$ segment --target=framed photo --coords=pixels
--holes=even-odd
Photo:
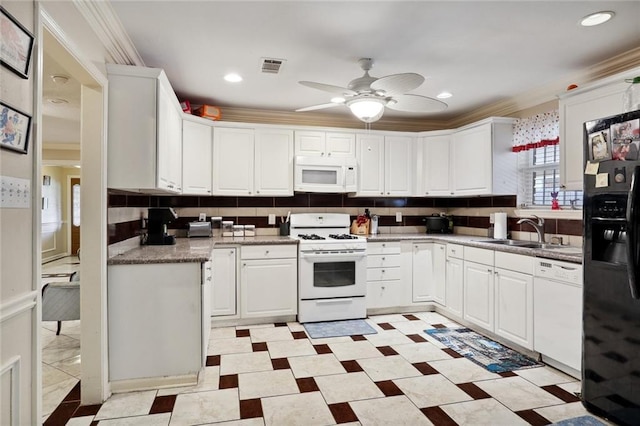
[[[0,102],[0,148],[16,151],[25,154],[27,154],[31,123],[31,117],[7,104]]]
[[[31,59],[34,42],[34,36],[0,5],[0,39],[3,41],[0,44],[0,63],[24,79],[28,79],[28,75]]]
[[[589,134],[588,140],[589,150],[589,160],[597,162],[612,159],[612,153],[609,134],[609,128],[604,131],[600,131],[593,133]]]
[[[611,136],[613,142],[627,140],[635,140],[640,139],[640,119],[635,119],[620,123],[611,124]]]

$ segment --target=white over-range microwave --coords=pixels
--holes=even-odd
[[[356,192],[357,188],[356,181],[357,167],[357,163],[355,159],[340,157],[328,157],[296,156],[294,163],[294,190],[305,192],[330,192],[337,193]]]

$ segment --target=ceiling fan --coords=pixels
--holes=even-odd
[[[332,85],[309,81],[298,81],[302,85],[338,95],[331,99],[331,103],[316,105],[298,109],[295,112],[302,112],[329,108],[346,105],[358,119],[366,123],[374,122],[382,117],[385,107],[398,111],[418,113],[426,113],[442,111],[447,108],[447,104],[438,100],[424,96],[405,93],[420,86],[425,80],[422,75],[415,73],[401,73],[378,78],[369,75],[369,71],[373,66],[373,58],[362,58],[357,62],[364,71],[364,75],[351,81],[346,87]]]

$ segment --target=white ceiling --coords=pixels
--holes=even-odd
[[[209,103],[223,107],[255,108],[286,111],[329,102],[331,94],[299,85],[301,79],[342,86],[363,74],[356,61],[362,57],[374,58],[375,64],[371,74],[376,77],[405,72],[416,72],[426,77],[426,81],[411,93],[434,97],[443,90],[453,93],[446,111],[425,116],[432,119],[450,120],[487,106],[550,87],[559,94],[571,83],[581,84],[580,77],[593,65],[640,46],[640,1],[326,1],[196,1],[192,0],[154,1],[111,0],[111,5],[147,67],[164,68],[180,100],[187,99],[194,104]],[[45,102],[45,143],[79,141],[79,103],[53,107]],[[79,90],[74,81],[62,88],[51,85],[48,75],[61,71],[53,58],[45,57],[44,96],[54,96],[67,89],[69,98],[79,98]],[[598,27],[582,28],[577,22],[585,15],[599,10],[610,10],[616,13],[613,20]],[[260,69],[262,57],[287,60],[278,75],[263,74]],[[241,83],[228,83],[222,79],[227,72],[237,72],[245,78]],[[350,115],[345,106],[321,112]],[[386,116],[417,116],[388,110]]]

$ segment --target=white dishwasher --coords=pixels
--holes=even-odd
[[[579,373],[581,369],[582,339],[582,309],[583,305],[582,282],[582,265],[566,262],[538,258],[535,263],[534,278],[534,350],[542,354],[544,360],[553,365],[546,357],[565,365]]]

